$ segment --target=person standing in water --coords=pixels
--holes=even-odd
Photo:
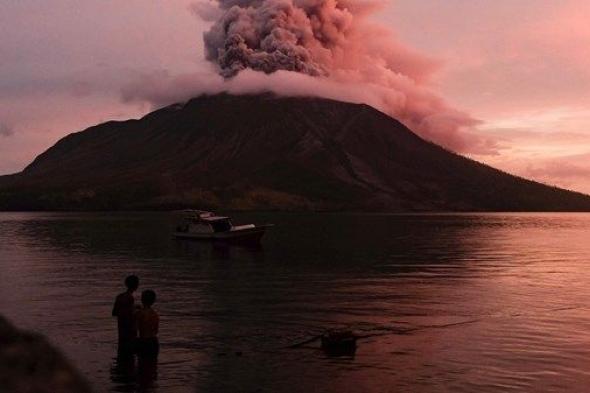
[[[141,296],[142,308],[138,309],[136,313],[136,321],[139,334],[138,345],[138,355],[146,357],[157,357],[159,352],[158,329],[159,331],[159,315],[152,307],[156,300],[156,293],[152,290],[144,290]]]
[[[137,289],[139,285],[139,278],[133,274],[125,278],[126,291],[117,296],[112,311],[112,316],[117,317],[118,333],[118,352],[119,356],[129,356],[133,355],[137,333],[137,329],[135,319],[135,301],[133,294]]]
[[[136,320],[139,337],[137,341],[138,369],[139,384],[142,390],[149,388],[154,380],[157,379],[157,362],[159,351],[159,342],[158,338],[159,324],[159,315],[152,307],[156,300],[156,293],[152,290],[144,290],[141,296],[142,308],[136,311]]]

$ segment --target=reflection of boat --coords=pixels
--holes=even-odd
[[[229,217],[218,216],[211,212],[192,210],[184,211],[184,222],[177,226],[174,236],[180,239],[205,240],[214,240],[231,242],[250,243],[258,243],[268,228],[273,226],[272,224],[258,225],[253,224],[234,226]]]

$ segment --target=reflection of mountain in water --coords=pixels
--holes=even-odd
[[[0,209],[121,209],[178,207],[182,206],[217,207],[245,210],[266,209],[298,210],[321,209],[388,211],[434,210],[494,210],[503,211],[590,210],[590,197],[546,186],[509,175],[452,153],[419,138],[399,122],[365,105],[358,105],[316,98],[278,98],[267,95],[251,96],[215,95],[196,98],[183,105],[174,105],[154,112],[139,120],[105,123],[66,137],[40,156],[20,174],[0,177]]]

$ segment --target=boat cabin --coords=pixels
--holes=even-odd
[[[179,232],[200,233],[211,233],[228,232],[232,230],[233,226],[229,217],[217,216],[209,212],[204,212],[196,211],[198,212],[189,211],[184,213],[186,214],[184,224],[177,228]]]
[[[240,243],[246,243],[250,244],[259,243],[267,228],[272,226],[271,224],[261,225],[248,224],[244,225],[234,225],[229,217],[215,215],[214,213],[210,212],[195,210],[188,210],[183,212],[183,221],[177,226],[173,236],[179,239],[228,241]]]

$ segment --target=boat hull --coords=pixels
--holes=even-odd
[[[232,243],[246,243],[250,244],[255,243],[259,243],[270,225],[265,225],[261,226],[258,226],[251,228],[221,232],[204,233],[194,232],[174,232],[173,236],[178,239],[184,240],[207,241],[214,241]]]

